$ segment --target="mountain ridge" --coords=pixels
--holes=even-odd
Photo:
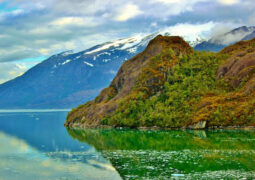
[[[208,41],[204,41],[195,45],[194,48],[196,50],[203,51],[201,50],[209,51],[218,52],[224,48],[225,47],[233,44],[239,41],[246,40],[250,40],[254,38],[255,36],[255,26],[251,26],[249,27],[245,26],[241,26],[225,33],[217,35],[213,37],[211,37]]]
[[[139,38],[139,37],[131,42],[127,42],[128,38],[123,40],[122,43],[114,44],[114,42],[109,42],[99,45],[93,47],[81,52],[75,53],[71,51],[65,51],[55,55],[50,56],[49,58],[30,69],[21,76],[0,85],[0,93],[1,99],[0,104],[0,108],[6,109],[15,108],[69,108],[77,105],[94,98],[97,93],[112,80],[116,72],[123,62],[131,57],[138,52],[142,51],[147,43],[149,37]],[[101,49],[105,46],[109,47]],[[133,42],[137,40],[136,43]]]

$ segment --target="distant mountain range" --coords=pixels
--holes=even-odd
[[[250,40],[255,37],[255,26],[251,27],[243,26],[238,28],[237,28],[230,31],[226,33],[220,34],[213,37],[207,41],[204,41],[196,45],[194,48],[196,50],[202,51],[203,50],[208,51],[212,51],[217,52],[221,50],[225,47],[233,44],[239,41],[246,40]]]
[[[139,35],[132,37],[104,43],[83,51],[76,53],[69,51],[64,52],[52,56],[32,68],[21,76],[0,85],[0,109],[29,108],[71,108],[90,100],[94,98],[104,87],[108,86],[116,74],[118,70],[124,61],[134,56],[143,51],[150,41],[159,34],[170,35],[166,31],[143,36]],[[226,40],[218,41],[226,36],[223,36],[218,39],[210,40],[207,42],[201,42],[203,38],[197,37],[195,41],[188,41],[189,37],[184,37],[195,49],[202,50],[215,50],[212,45],[223,47],[225,46],[220,44]],[[241,27],[242,32],[251,31],[250,28]],[[243,38],[249,39],[252,35],[252,33],[248,33]],[[253,35],[255,35],[254,30]]]

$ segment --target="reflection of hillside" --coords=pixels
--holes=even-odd
[[[242,150],[255,149],[255,143],[250,143],[247,138],[255,137],[255,132],[243,131],[226,131],[222,132],[204,131],[136,131],[130,130],[126,131],[110,130],[101,130],[89,129],[83,130],[71,129],[67,129],[69,134],[74,138],[92,145],[99,150],[144,150],[155,150],[160,151],[191,149],[227,149]]]
[[[248,177],[255,177],[254,171],[255,171],[255,131],[165,131],[138,131],[126,130],[122,131],[114,130],[94,130],[90,129],[84,130],[67,129],[69,134],[74,138],[92,145],[103,154],[103,156],[111,161],[113,165],[124,179],[152,179],[159,177],[163,179],[173,176],[197,177],[202,176],[210,178],[218,174],[221,177],[233,178]]]

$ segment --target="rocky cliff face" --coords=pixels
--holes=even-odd
[[[158,35],[157,37],[150,41],[146,49],[141,53],[135,56],[129,60],[124,63],[119,70],[116,76],[113,80],[108,88],[104,89],[96,99],[85,104],[79,107],[70,113],[69,113],[67,121],[65,125],[68,126],[80,126],[82,123],[82,126],[97,126],[101,124],[101,120],[105,117],[110,115],[115,112],[120,102],[123,98],[131,93],[131,91],[142,81],[138,81],[140,75],[151,62],[152,57],[153,57],[164,51],[168,50],[172,50],[176,56],[180,57],[186,54],[192,53],[193,51],[189,44],[185,42],[182,38],[173,36],[173,37],[164,36]],[[161,79],[163,75],[159,74],[159,77],[146,77],[145,81],[147,85],[151,86],[159,81],[166,81],[166,77],[163,77],[163,80]],[[159,91],[157,83],[154,90],[154,94]],[[166,64],[161,67],[162,73]],[[164,82],[160,83],[164,85]],[[150,88],[152,91],[153,87]]]
[[[241,83],[245,81],[250,81],[247,83],[247,87],[243,90],[247,93],[252,91],[254,87],[255,76],[254,78],[253,75],[255,68],[255,39],[254,39],[250,41],[242,41],[232,46],[230,46],[222,50],[220,53],[224,54],[228,54],[230,56],[224,64],[220,66],[218,70],[217,75],[218,78],[223,77],[235,88],[239,87]]]

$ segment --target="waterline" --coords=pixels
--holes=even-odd
[[[72,109],[0,109],[0,113],[15,113],[20,112],[18,113],[27,112],[68,112]]]

